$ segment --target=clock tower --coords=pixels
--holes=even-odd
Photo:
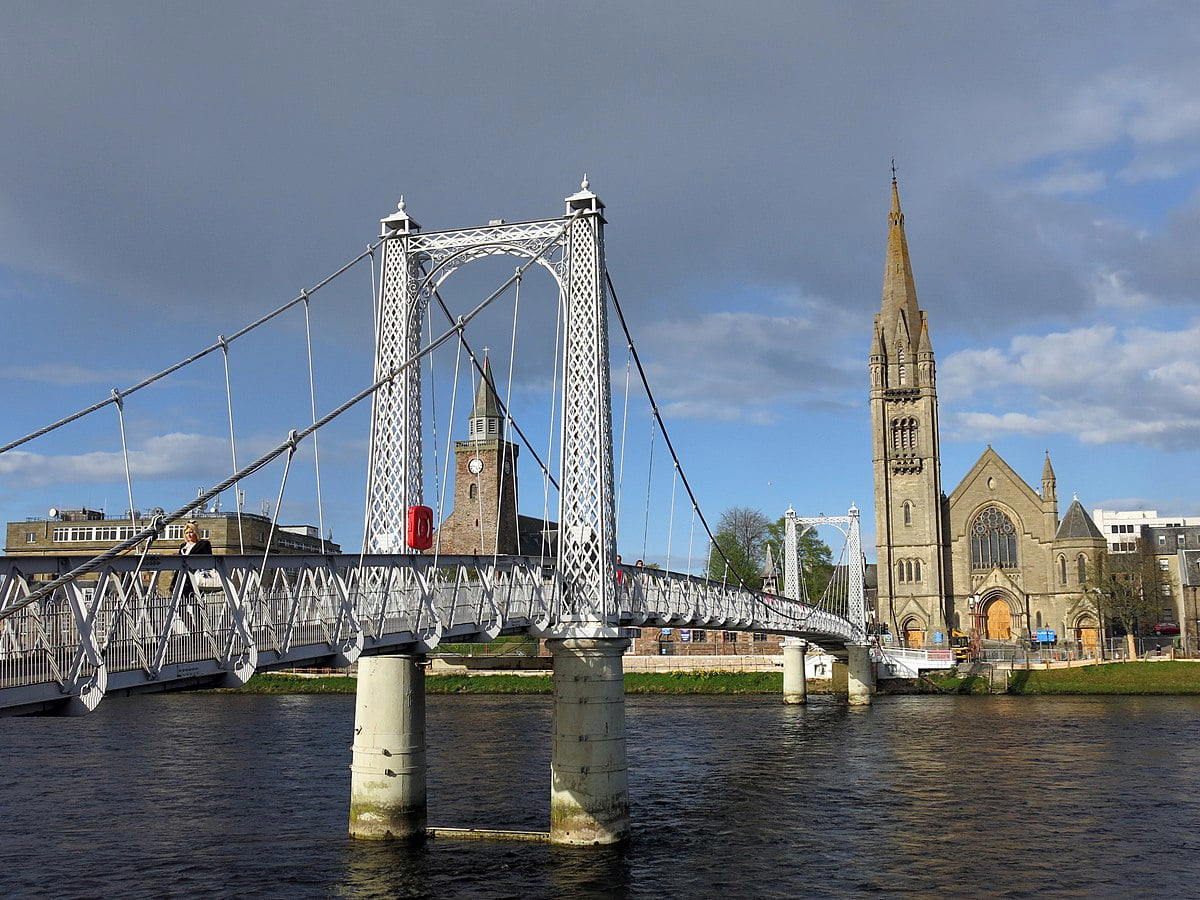
[[[495,390],[490,362],[485,356],[483,377],[478,387],[469,420],[467,439],[456,441],[454,450],[456,459],[453,510],[441,525],[435,544],[441,554],[491,555],[519,553],[516,462],[520,448],[507,440]]]

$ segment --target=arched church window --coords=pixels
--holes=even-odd
[[[1061,556],[1058,559],[1059,579],[1059,583],[1065,585],[1067,582],[1067,566],[1065,557]]]
[[[470,483],[468,489],[469,499],[476,499],[478,495],[478,484],[474,483]]]
[[[1035,615],[1036,628],[1041,630],[1043,622],[1042,619],[1042,614],[1039,610]]]
[[[905,581],[904,572],[904,564],[902,560],[896,564],[897,579],[900,583]]]
[[[921,564],[920,560],[914,560],[914,578],[913,580],[918,582],[921,581]]]
[[[1079,584],[1084,584],[1087,579],[1087,556],[1081,553],[1077,558],[1077,576]]]
[[[911,526],[913,519],[912,513],[913,505],[910,501],[906,501],[903,505],[903,524],[906,526]]]
[[[1015,568],[1017,564],[1016,530],[1011,520],[1005,513],[995,506],[989,506],[982,511],[973,523],[970,530],[971,540],[971,567],[976,570],[987,570],[995,567],[1006,568]]]

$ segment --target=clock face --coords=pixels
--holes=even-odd
[[[476,475],[483,471],[484,465],[482,459],[475,457],[469,461],[468,466],[469,472]]]

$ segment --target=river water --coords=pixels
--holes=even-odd
[[[786,707],[776,698],[631,697],[627,700],[633,841],[620,850],[568,850],[542,845],[432,841],[421,847],[353,842],[345,834],[353,697],[173,694],[106,700],[90,717],[0,719],[0,896],[481,897],[625,896],[766,897],[881,895],[1026,896],[1200,896],[1200,698],[891,697],[863,711],[818,698],[806,708]],[[546,829],[551,707],[548,697],[429,697],[430,825]]]

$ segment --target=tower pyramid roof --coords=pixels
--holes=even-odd
[[[498,398],[495,391],[490,359],[485,357],[483,368],[483,377],[480,381],[476,393],[473,407],[470,414],[470,418],[500,418]]]
[[[1049,452],[1047,451],[1045,455],[1045,460],[1042,475],[1043,482],[1053,480],[1056,478],[1055,473],[1052,466]]]
[[[1078,499],[1074,499],[1063,518],[1054,540],[1069,540],[1090,539],[1105,540],[1103,535],[1083,507]]]

